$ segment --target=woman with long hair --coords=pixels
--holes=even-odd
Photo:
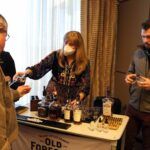
[[[22,75],[24,74],[30,78],[30,79],[34,79],[36,80],[41,78],[47,73],[52,70],[52,78],[50,79],[46,89],[47,96],[55,92],[57,93],[57,98],[59,102],[63,105],[66,104],[66,101],[69,100],[71,101],[71,104],[75,105],[77,100],[82,101],[86,98],[89,93],[90,87],[90,63],[85,53],[84,42],[82,37],[80,33],[76,31],[71,31],[67,33],[66,33],[64,37],[62,50],[60,49],[56,51],[54,51],[47,56],[38,63],[37,64],[27,68],[25,72],[19,72],[15,75],[14,79],[17,75]]]

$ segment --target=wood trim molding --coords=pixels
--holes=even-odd
[[[118,0],[119,3],[121,3],[129,1],[130,0]]]

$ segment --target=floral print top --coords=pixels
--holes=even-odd
[[[31,69],[33,73],[28,77],[36,80],[41,78],[47,73],[50,71],[52,71],[52,77],[49,81],[46,90],[48,95],[52,94],[56,89],[57,93],[57,98],[61,105],[65,105],[67,100],[68,99],[72,100],[76,99],[79,95],[80,92],[83,92],[85,94],[85,98],[89,93],[90,87],[90,63],[89,61],[87,65],[85,71],[83,71],[80,75],[76,75],[74,71],[75,65],[76,65],[74,61],[71,65],[66,65],[63,69],[58,63],[58,58],[57,56],[58,52],[56,51],[54,51],[43,59],[37,64],[27,68],[30,69]]]

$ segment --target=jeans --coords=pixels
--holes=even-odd
[[[150,113],[147,113],[141,112],[135,109],[130,105],[129,104],[126,111],[126,115],[129,116],[129,120],[126,130],[125,146],[125,150],[135,150],[134,147],[134,146],[136,142],[136,138],[140,130],[142,132],[143,142],[143,150],[150,150]]]

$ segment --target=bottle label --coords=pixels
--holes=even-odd
[[[80,122],[81,120],[82,110],[74,110],[73,117],[75,122]]]
[[[112,114],[112,109],[111,111],[112,106],[112,102],[110,101],[106,101],[104,102],[103,103],[103,115],[106,116],[111,116]]]
[[[48,110],[46,108],[42,107],[38,107],[38,116],[41,117],[47,117],[48,115]]]
[[[70,110],[65,109],[64,112],[64,119],[66,120],[70,120]]]

